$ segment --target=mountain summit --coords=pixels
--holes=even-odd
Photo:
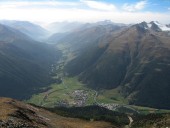
[[[168,25],[162,24],[157,21],[152,21],[148,23],[147,22],[143,22],[139,24],[139,25],[145,29],[147,29],[155,31],[170,31],[170,27]]]

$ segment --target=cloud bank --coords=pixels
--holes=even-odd
[[[19,1],[7,2],[9,1],[0,2],[0,18],[2,19],[17,20],[24,20],[40,22],[44,22],[48,23],[58,21],[70,21],[91,22],[95,22],[100,20],[104,20],[108,19],[113,21],[114,22],[129,23],[133,23],[145,21],[150,21],[154,20],[159,21],[163,23],[169,23],[170,19],[170,11],[164,12],[156,12],[146,11],[148,10],[143,11],[144,8],[148,5],[148,1],[140,1],[136,3],[131,4],[127,3],[125,3],[120,6],[119,7],[112,3],[108,3],[99,1],[89,0],[81,0],[78,2],[48,1],[41,2],[39,1],[30,2],[26,1],[23,2]]]

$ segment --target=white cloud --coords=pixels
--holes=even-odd
[[[113,11],[115,8],[111,6],[107,11],[101,11],[101,8],[104,8],[106,6],[101,6],[100,9],[89,9],[85,8],[77,7],[79,5],[83,6],[84,4],[82,1],[77,3],[67,3],[59,2],[58,4],[55,0],[55,2],[50,3],[49,2],[47,7],[43,4],[47,4],[47,3],[39,2],[34,2],[36,3],[30,2],[21,2],[19,3],[11,2],[7,4],[0,4],[0,19],[17,20],[24,20],[40,22],[44,22],[48,23],[58,21],[70,21],[91,22],[96,22],[96,21],[109,19],[113,21],[113,22],[124,23],[135,23],[145,21],[149,22],[150,21],[159,21],[163,23],[169,23],[170,19],[170,12],[154,13],[156,12],[126,12],[128,11],[121,12],[117,11],[119,10]],[[58,8],[59,5],[64,6],[68,5],[70,7],[66,8]],[[134,8],[140,9],[142,8],[141,4],[136,4],[138,5]],[[32,4],[37,4],[41,6],[40,7],[34,6],[32,8]],[[44,6],[42,8],[41,5],[42,5]],[[26,8],[23,7],[27,6],[26,7]]]
[[[36,2],[38,1],[34,2],[22,1],[24,2],[19,1],[15,1],[11,2],[7,1],[8,2],[0,2],[0,8],[31,8],[35,7],[36,8],[49,7],[47,8],[52,7],[67,6],[77,6],[81,3],[71,2],[66,2],[52,1]]]
[[[116,10],[116,9],[115,5],[102,2],[95,1],[91,0],[81,0],[81,2],[85,4],[89,7],[93,9],[95,9],[107,11],[112,11]]]
[[[145,0],[146,1],[141,1],[134,4],[130,4],[126,3],[123,5],[123,10],[131,12],[142,10],[147,4],[147,1]]]
[[[170,7],[167,9],[170,10]]]
[[[119,12],[109,11],[111,12],[105,11],[90,10],[82,9],[58,9],[54,8],[48,9],[43,8],[41,9],[19,9],[15,8],[17,9],[2,9],[0,12],[0,17],[1,19],[18,20],[38,21],[39,21],[48,23],[58,21],[72,21],[89,22],[93,22],[108,19],[112,20],[113,22],[124,23],[135,23],[139,22],[146,21],[148,22],[153,20],[155,21],[159,21],[163,23],[169,23],[170,15],[170,13],[161,13],[141,12]]]

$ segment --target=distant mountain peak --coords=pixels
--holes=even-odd
[[[151,21],[150,24],[161,24],[157,21]]]
[[[18,30],[23,33],[35,40],[41,40],[45,38],[49,34],[47,30],[36,24],[32,23],[28,21],[24,21],[10,20],[0,20],[0,24],[3,24],[4,25],[15,29]]]
[[[103,24],[101,25],[106,24],[112,24],[114,23],[110,20],[103,20],[105,21],[100,21],[96,23],[99,24]]]
[[[170,31],[170,25],[168,25],[162,24],[157,21],[152,21],[148,23],[144,21],[140,23],[137,25],[141,27],[139,28],[142,28],[146,30],[150,30],[158,32],[163,31]]]
[[[147,23],[144,21],[140,23],[139,26],[144,28],[147,29],[148,27]]]

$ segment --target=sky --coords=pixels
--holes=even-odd
[[[148,22],[153,21],[158,21],[165,24],[170,23],[170,0],[0,0],[0,20],[25,20],[35,22],[49,23],[54,22],[70,21],[70,22],[74,21],[83,22],[93,22],[105,20],[110,20],[116,23],[138,23],[144,21]]]

